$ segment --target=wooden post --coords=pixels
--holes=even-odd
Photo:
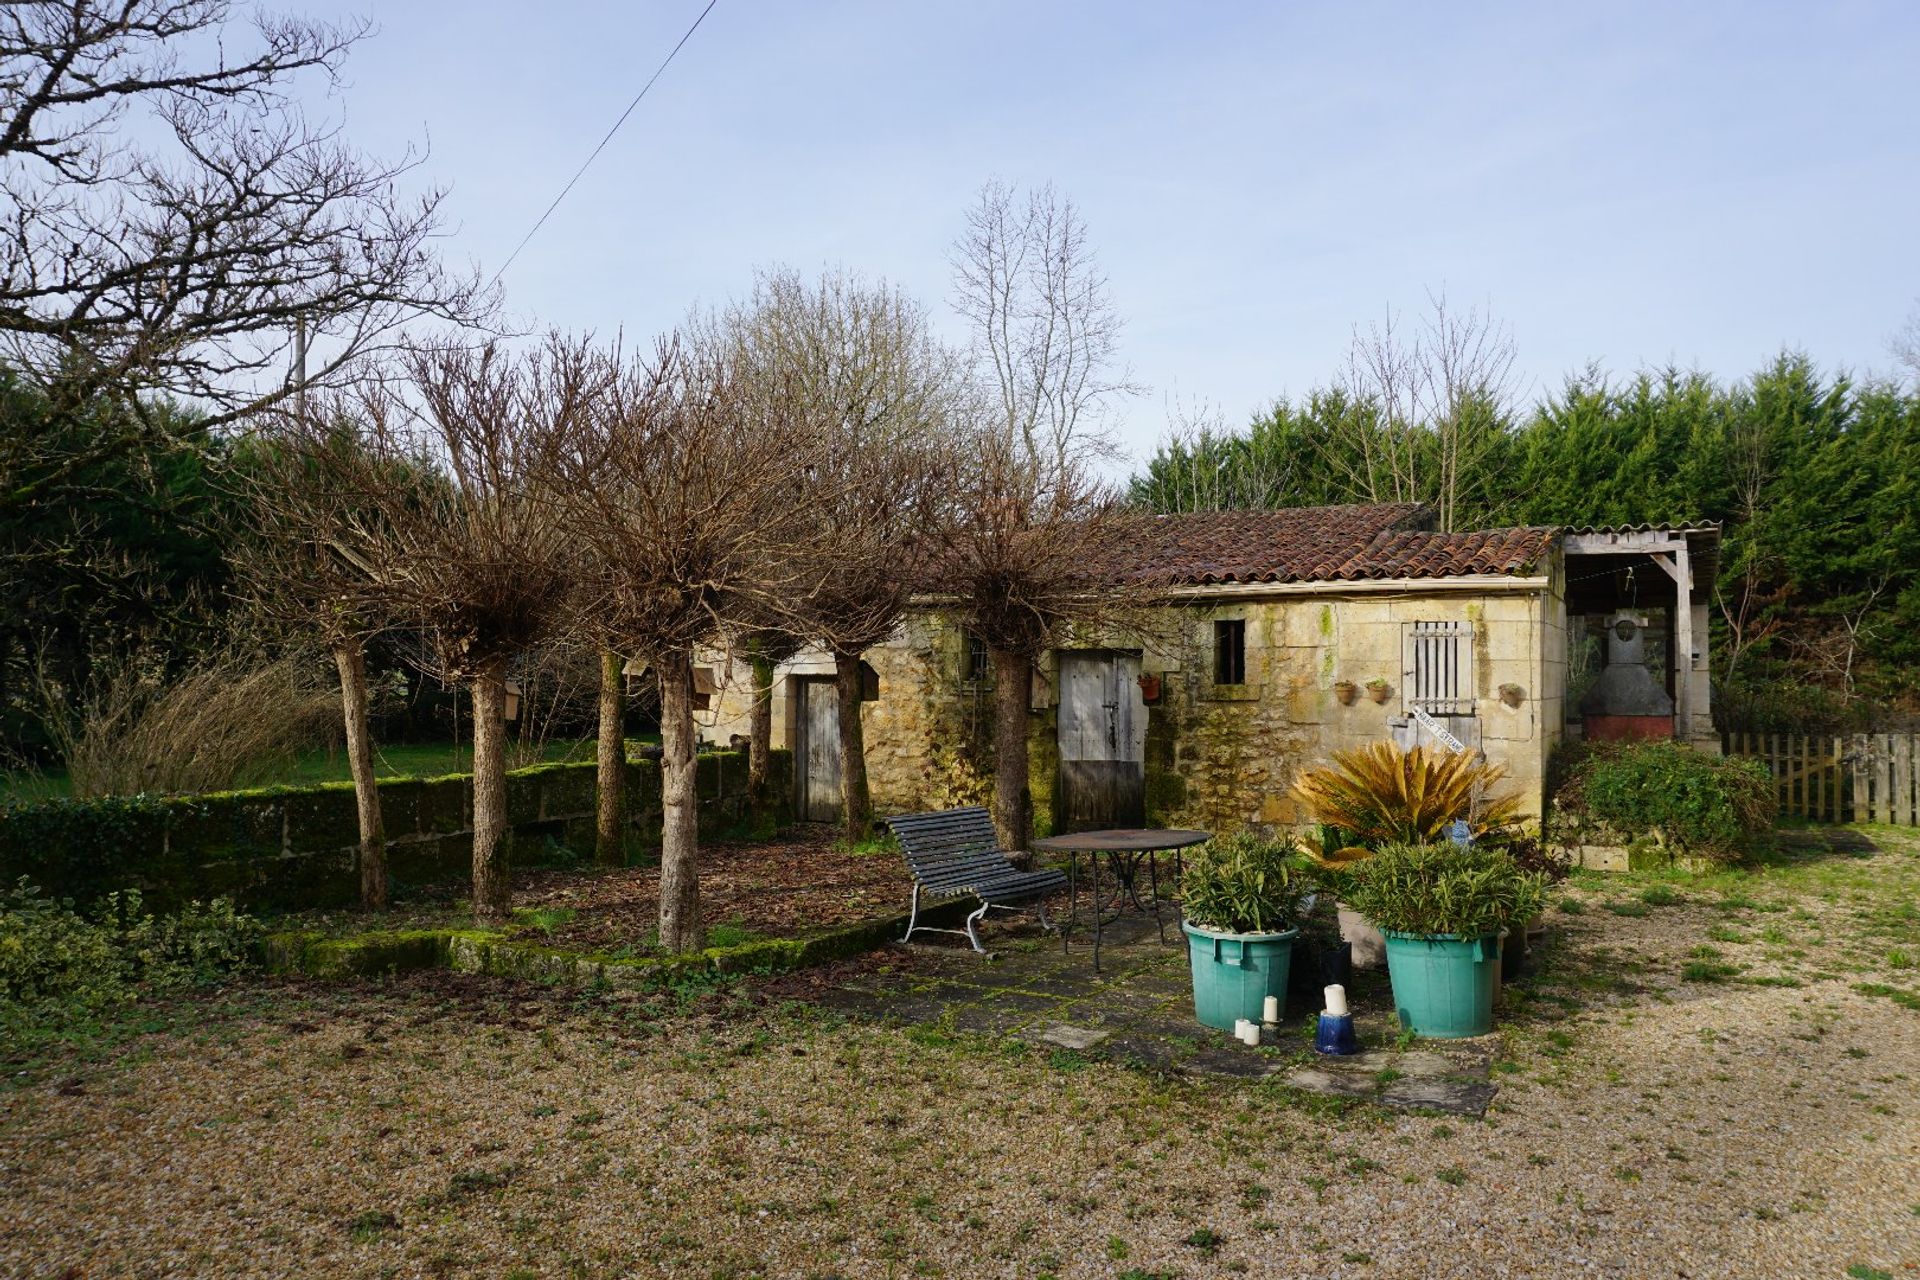
[[[1692,714],[1690,700],[1693,634],[1690,555],[1686,541],[1682,537],[1674,548],[1674,571],[1676,600],[1672,630],[1674,653],[1675,738],[1683,743],[1692,743]]]
[[[1846,798],[1846,781],[1843,763],[1844,758],[1843,741],[1839,736],[1833,736],[1828,742],[1833,782],[1833,820],[1839,824],[1848,821]]]
[[[1920,816],[1915,813],[1915,790],[1913,777],[1916,737],[1910,734],[1891,735],[1892,782],[1889,789],[1891,804],[1888,822],[1904,825],[1920,825]]]
[[[1869,768],[1869,740],[1866,734],[1854,734],[1852,738],[1852,788],[1850,817],[1853,822],[1871,821],[1871,788]]]
[[[1806,777],[1806,798],[1807,816],[1814,821],[1824,819],[1824,781],[1823,770],[1817,766],[1814,749],[1814,738],[1810,735],[1803,735],[1799,737],[1801,767]]]

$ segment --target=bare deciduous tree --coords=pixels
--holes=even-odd
[[[1460,313],[1441,295],[1430,295],[1428,313],[1418,330],[1410,334],[1392,311],[1382,323],[1354,332],[1342,389],[1371,414],[1349,415],[1325,452],[1329,462],[1343,472],[1355,496],[1369,502],[1429,502],[1435,507],[1441,531],[1451,531],[1472,515],[1473,504],[1486,496],[1475,490],[1486,474],[1485,459],[1508,429],[1516,386],[1514,343],[1507,328],[1476,308]],[[1359,440],[1339,438],[1357,432]]]
[[[423,316],[467,323],[491,305],[475,278],[444,272],[433,254],[442,194],[400,195],[418,156],[389,163],[363,157],[343,142],[336,125],[306,119],[291,95],[308,78],[336,81],[346,53],[369,29],[259,13],[241,21],[229,0],[46,0],[0,7],[0,308],[0,355],[46,387],[56,409],[76,412],[106,396],[127,407],[118,430],[90,434],[80,450],[22,437],[0,443],[0,509],[42,499],[82,469],[110,456],[176,445],[168,418],[137,393],[159,390],[201,406],[217,424],[241,419],[293,394],[292,347],[304,341],[315,351],[312,383],[324,384]]]
[[[1134,391],[1116,365],[1120,322],[1076,209],[1048,185],[1020,199],[1013,190],[995,182],[984,188],[953,251],[955,308],[970,326],[974,390],[959,411],[970,423],[954,440],[944,498],[927,538],[927,581],[953,619],[984,642],[992,655],[995,685],[995,776],[993,812],[997,835],[1007,849],[1026,849],[1032,829],[1028,736],[1033,662],[1076,624],[1112,617],[1117,603],[1099,579],[1118,533],[1119,496],[1093,474],[1092,465],[1110,446],[1099,416],[1113,400]]]
[[[1895,358],[1913,378],[1920,381],[1920,305],[1916,305],[1900,329],[1890,338],[1889,347]]]
[[[730,640],[740,624],[779,615],[802,582],[804,525],[792,497],[809,474],[806,433],[783,416],[757,416],[725,351],[665,343],[650,362],[622,365],[602,412],[578,420],[564,475],[570,528],[591,554],[579,617],[604,645],[647,662],[659,683],[663,748],[663,816],[659,936],[661,945],[676,952],[700,948],[705,937],[699,909],[693,665],[697,646]]]
[[[614,650],[602,648],[599,655],[600,673],[597,711],[596,762],[596,832],[595,861],[602,865],[617,866],[625,862],[625,795],[626,751],[624,729],[626,711],[624,661]]]
[[[1117,358],[1122,323],[1088,239],[1086,224],[1073,203],[1048,184],[1023,194],[997,181],[984,186],[952,251],[955,309],[967,324],[977,377],[997,400],[995,416],[1018,434],[1025,450],[1061,469],[1081,451],[1106,452],[1112,447],[1100,414],[1115,399],[1136,392]]]
[[[1059,645],[1074,627],[1112,625],[1127,615],[1132,598],[1128,585],[1115,576],[1115,548],[1126,545],[1130,533],[1118,493],[1095,477],[1086,463],[1068,456],[1063,466],[1028,453],[1023,436],[995,420],[960,440],[944,485],[949,496],[929,528],[925,581],[949,618],[986,644],[993,662],[995,771],[992,809],[997,835],[1007,850],[1026,849],[1032,828],[1028,741],[1034,662],[1048,649]]]
[[[359,449],[361,439],[348,423],[316,431],[298,422],[291,438],[272,436],[261,439],[243,473],[254,525],[235,550],[236,573],[252,604],[283,625],[317,636],[334,660],[340,683],[346,750],[356,798],[362,907],[373,912],[386,909],[388,892],[384,829],[375,776],[366,657],[367,641],[382,628],[366,576],[338,543],[355,519],[355,496],[337,484],[365,464],[317,460],[314,455]]]
[[[953,386],[954,361],[930,335],[924,310],[896,290],[836,271],[811,284],[789,268],[761,273],[751,299],[725,313],[722,330],[758,419],[784,418],[809,436],[812,467],[793,500],[815,527],[809,539],[823,551],[800,567],[804,582],[793,602],[791,627],[829,649],[835,663],[844,826],[849,841],[867,837],[872,819],[862,724],[862,654],[897,630],[915,585],[909,551],[935,497],[938,472],[934,462]]]
[[[473,897],[476,916],[485,923],[505,919],[509,904],[505,782],[507,751],[504,711],[509,664],[555,633],[565,618],[578,555],[552,486],[581,419],[597,411],[608,384],[606,368],[584,344],[553,338],[532,355],[514,356],[498,345],[421,348],[405,357],[403,380],[368,383],[334,421],[353,415],[364,426],[363,448],[310,451],[314,464],[331,470],[327,482],[352,497],[353,515],[331,545],[361,573],[358,589],[380,612],[412,625],[430,640],[441,673],[470,687],[473,711]]]

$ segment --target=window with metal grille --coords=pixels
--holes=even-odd
[[[975,682],[987,680],[991,672],[991,663],[988,649],[984,641],[979,636],[969,633],[966,636],[966,650],[964,660],[963,680]]]
[[[1403,677],[1406,703],[1434,715],[1471,715],[1474,711],[1471,628],[1468,622],[1419,621],[1407,625],[1404,636],[1405,659]]]
[[[1245,621],[1238,619],[1214,621],[1215,654],[1214,683],[1225,685],[1245,684],[1246,674],[1245,651]]]

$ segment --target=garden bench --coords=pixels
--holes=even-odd
[[[1042,903],[1033,901],[1069,883],[1060,871],[1022,871],[999,846],[987,809],[976,806],[891,817],[885,820],[900,843],[914,881],[910,919],[904,942],[909,940],[916,929],[957,934],[964,931],[916,925],[923,892],[932,900],[972,895],[980,900],[979,908],[966,917],[964,933],[976,951],[985,952],[976,925],[992,907],[1009,911],[1028,910],[1024,903],[1032,902],[1043,928],[1053,929]]]

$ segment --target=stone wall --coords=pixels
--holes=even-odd
[[[250,908],[296,909],[350,904],[358,899],[357,812],[350,782],[193,796],[115,798],[10,807],[0,814],[0,879],[30,878],[46,892],[86,902],[117,889],[139,888],[155,909],[166,910],[188,899],[227,896]],[[471,776],[453,775],[429,779],[387,779],[378,784],[392,879],[396,888],[464,877],[471,870]],[[551,861],[559,850],[590,858],[595,844],[596,764],[541,765],[508,774],[507,801],[516,863]],[[710,836],[739,827],[749,815],[745,757],[737,753],[715,752],[700,756],[696,771],[702,833]],[[626,789],[630,825],[639,844],[658,846],[662,820],[660,770],[655,760],[630,761]],[[771,803],[784,812],[790,795],[791,757],[780,751],[770,770]]]
[[[1393,737],[1405,743],[1432,741],[1407,720],[1402,637],[1413,622],[1466,622],[1471,629],[1473,715],[1447,718],[1452,732],[1508,768],[1529,817],[1541,813],[1548,752],[1559,735],[1559,710],[1564,687],[1564,628],[1551,625],[1553,589],[1548,585],[1512,590],[1324,594],[1220,601],[1191,609],[1179,642],[1145,648],[1142,670],[1162,676],[1162,703],[1149,709],[1148,764],[1149,822],[1189,822],[1210,830],[1293,825],[1305,820],[1288,794],[1293,779],[1304,769],[1327,762],[1333,752]],[[1211,622],[1234,617],[1246,622],[1246,682],[1237,686],[1217,686],[1212,679]],[[1334,687],[1345,680],[1358,687],[1351,704],[1343,706]],[[1375,679],[1388,683],[1385,702],[1374,702],[1365,686]],[[1511,705],[1501,697],[1502,685],[1517,693]]]
[[[1248,825],[1285,826],[1302,821],[1287,792],[1299,771],[1327,761],[1333,751],[1391,737],[1423,741],[1405,717],[1403,634],[1415,621],[1458,621],[1471,625],[1473,715],[1450,721],[1456,733],[1508,768],[1529,817],[1541,812],[1548,754],[1560,736],[1566,675],[1566,624],[1561,573],[1546,578],[1499,580],[1460,589],[1344,585],[1338,590],[1221,594],[1162,611],[1148,638],[1088,635],[1082,647],[1140,648],[1143,673],[1161,677],[1162,697],[1147,710],[1146,759],[1148,821],[1225,831]],[[954,783],[970,760],[977,777],[991,777],[992,692],[985,682],[964,679],[965,645],[961,634],[930,615],[917,615],[890,641],[866,654],[879,676],[879,698],[862,708],[875,805],[894,812],[967,802]],[[1037,831],[1048,831],[1058,767],[1052,655],[1038,665],[1030,698],[1032,779]],[[745,663],[724,672],[706,731],[717,739],[746,731],[751,697]],[[1236,687],[1212,682],[1212,622],[1228,617],[1246,622],[1246,682]],[[774,691],[774,742],[792,745],[794,679],[832,672],[826,656],[812,651],[779,668]],[[1343,679],[1362,687],[1351,705],[1341,705],[1334,686]],[[1363,685],[1376,677],[1389,683],[1385,703],[1371,701]]]

